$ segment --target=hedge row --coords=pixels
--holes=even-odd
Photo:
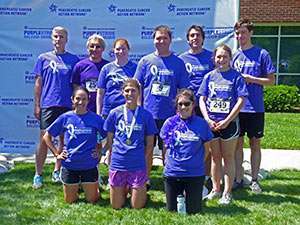
[[[300,103],[300,99],[299,88],[296,86],[280,85],[276,85],[274,86],[268,86],[264,88],[264,95],[265,111],[268,112],[293,112],[297,111],[297,108],[299,111]]]

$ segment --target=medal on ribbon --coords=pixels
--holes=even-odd
[[[136,124],[136,119],[138,112],[139,107],[136,108],[132,119],[130,125],[131,126],[129,126],[127,110],[125,104],[123,108],[123,109],[125,124],[125,131],[127,138],[125,142],[127,145],[131,145],[132,144],[132,140],[130,139],[134,128],[135,122]]]

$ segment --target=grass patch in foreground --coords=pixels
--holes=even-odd
[[[267,149],[281,149],[300,150],[300,113],[265,113],[265,135],[262,139],[262,148]],[[245,138],[245,147],[249,148],[248,139],[249,138]]]
[[[165,197],[163,190],[162,167],[155,167],[151,176],[153,187],[149,193],[150,199],[145,209],[139,210],[134,210],[130,209],[128,204],[123,210],[114,210],[110,207],[108,191],[102,192],[102,199],[95,205],[88,204],[81,200],[78,203],[70,205],[64,203],[63,199],[62,186],[51,183],[50,176],[53,165],[47,165],[45,169],[44,178],[45,183],[43,188],[35,191],[31,188],[34,171],[34,164],[19,163],[13,170],[6,174],[0,174],[0,224],[71,224],[138,224],[156,224],[160,225],[171,224],[239,224],[300,224],[300,220],[298,214],[300,210],[300,171],[292,171],[288,170],[272,172],[269,178],[261,182],[264,192],[259,195],[255,195],[246,189],[234,192],[234,203],[226,207],[219,206],[216,201],[205,203],[204,210],[204,214],[200,215],[186,216],[181,216],[175,213],[170,213],[165,210]],[[107,169],[101,164],[101,174],[107,174]],[[83,193],[80,198],[83,199]]]

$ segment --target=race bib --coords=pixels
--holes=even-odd
[[[229,113],[230,109],[230,101],[227,101],[218,99],[214,99],[210,101],[209,107],[209,111],[215,113]]]
[[[159,96],[164,96],[168,97],[170,93],[170,87],[169,85],[165,85],[160,83],[153,83],[152,85],[151,94]]]
[[[96,82],[98,81],[94,80],[87,80],[85,84],[88,91],[91,92],[96,92],[97,91],[97,87]]]

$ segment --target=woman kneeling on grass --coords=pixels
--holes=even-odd
[[[57,159],[62,159],[61,179],[64,187],[64,198],[67,203],[74,203],[78,198],[78,191],[80,183],[84,191],[87,202],[95,203],[99,199],[98,176],[98,171],[97,166],[99,162],[99,151],[101,151],[101,143],[96,143],[107,135],[103,129],[104,120],[96,114],[87,110],[87,107],[89,99],[89,94],[86,88],[82,87],[78,87],[73,91],[72,99],[74,110],[68,112],[61,115],[57,119],[47,130],[44,139],[50,149]],[[53,143],[52,138],[64,133],[65,148],[59,155],[57,147]]]
[[[216,69],[205,75],[205,76],[198,92],[200,97],[199,105],[204,118],[208,123],[213,133],[214,137],[211,143],[212,163],[211,170],[213,185],[213,190],[208,194],[207,199],[219,198],[219,204],[228,204],[232,201],[231,191],[235,174],[235,152],[239,131],[238,114],[243,104],[245,98],[248,94],[246,87],[245,81],[241,74],[230,67],[231,53],[231,49],[225,45],[221,45],[214,50],[214,61]],[[222,178],[222,158],[224,162],[224,190],[222,195],[220,181]]]
[[[176,97],[176,104],[177,114],[167,119],[161,130],[160,135],[164,142],[167,151],[164,171],[167,208],[170,211],[176,211],[177,207],[177,195],[185,195],[186,201],[186,210],[188,214],[192,214],[201,212],[202,206],[202,193],[205,176],[205,165],[204,161],[206,150],[208,151],[209,147],[208,146],[209,142],[212,138],[212,134],[208,125],[205,120],[195,115],[194,116],[195,98],[193,92],[187,89],[183,89]]]
[[[110,199],[113,208],[118,209],[124,206],[128,192],[131,191],[131,204],[132,208],[143,208],[145,205],[147,197],[146,192],[146,183],[148,179],[152,163],[152,158],[154,136],[158,131],[151,113],[136,104],[139,96],[140,86],[137,80],[129,78],[123,83],[122,92],[125,98],[125,104],[117,107],[110,112],[104,124],[104,128],[107,132],[107,148],[110,152],[109,167]]]

